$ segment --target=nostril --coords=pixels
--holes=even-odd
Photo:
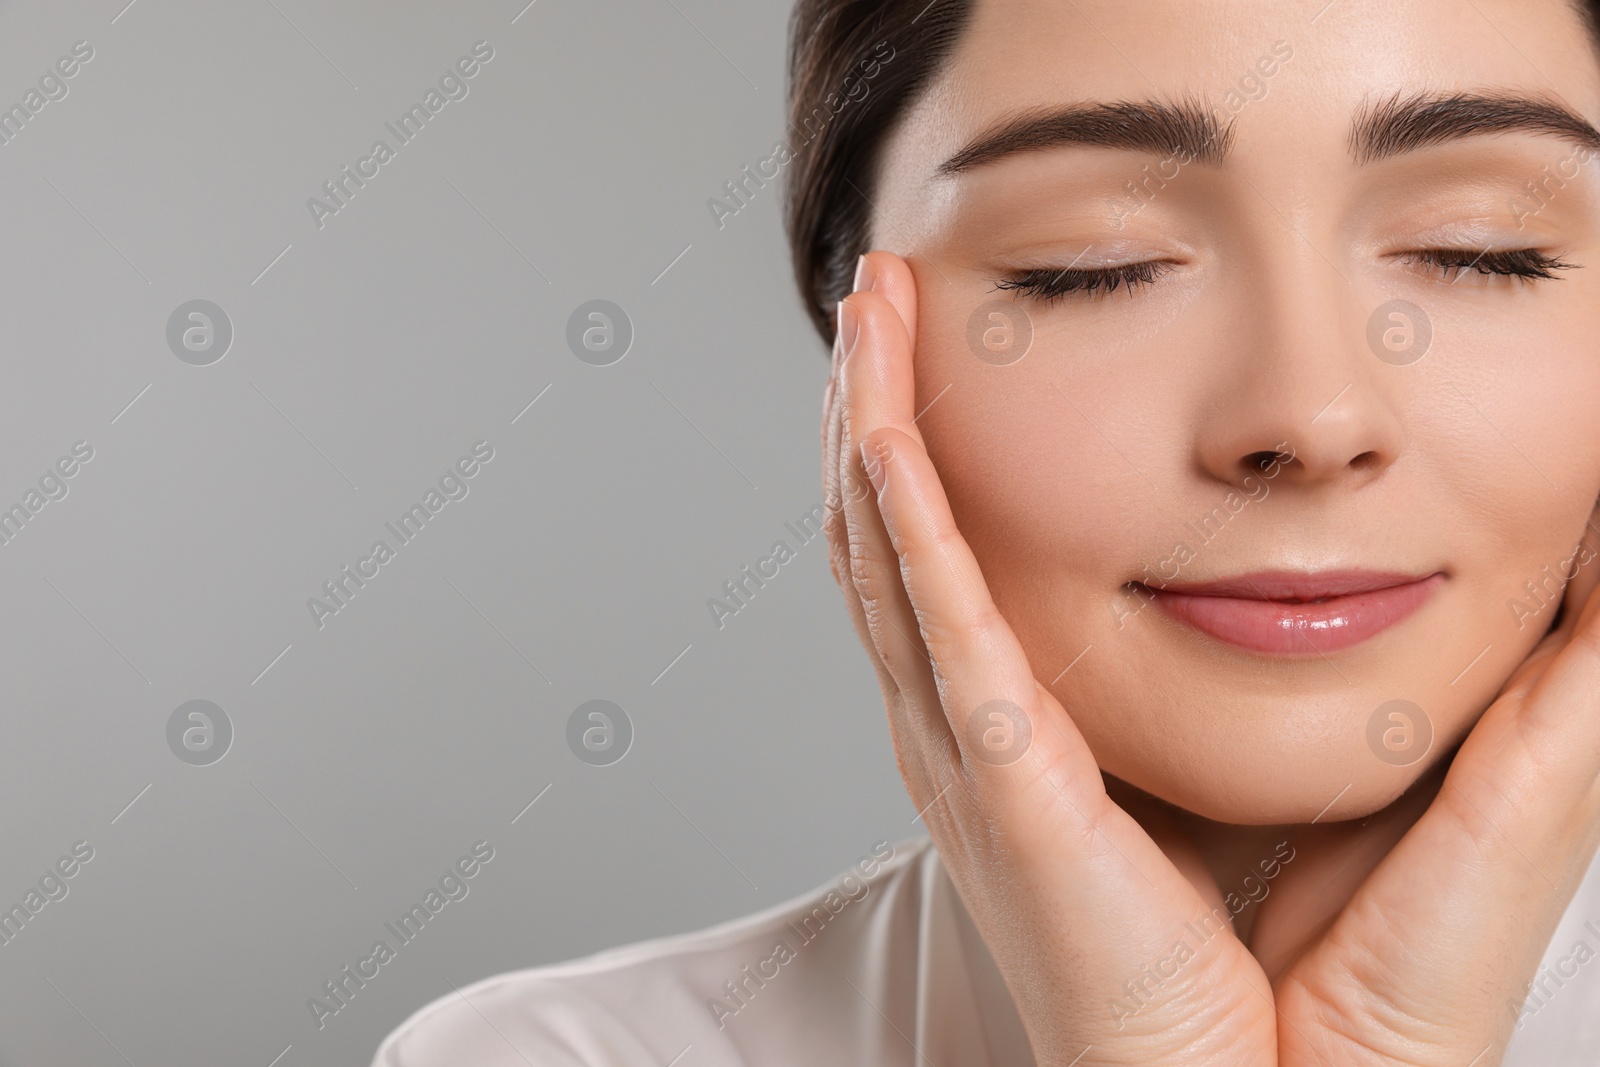
[[[1264,471],[1271,467],[1273,463],[1287,461],[1290,455],[1273,450],[1266,450],[1252,453],[1245,457],[1246,464],[1254,471]]]
[[[1350,467],[1355,470],[1365,470],[1375,466],[1379,463],[1379,454],[1375,451],[1369,450],[1358,455],[1350,461]]]

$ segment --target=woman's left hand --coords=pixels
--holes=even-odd
[[[1280,1066],[1493,1067],[1501,1062],[1530,983],[1559,922],[1600,845],[1600,608],[1597,510],[1584,537],[1586,562],[1565,591],[1563,620],[1524,660],[1462,744],[1445,774],[1435,772],[1389,809],[1364,823],[1314,828],[1345,854],[1343,880],[1331,869],[1320,887],[1299,886],[1299,907],[1263,909],[1250,941],[1272,979],[1278,1011]],[[1324,915],[1316,915],[1318,892],[1328,904]]]

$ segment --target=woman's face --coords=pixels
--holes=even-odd
[[[908,257],[918,284],[918,424],[1004,617],[1109,772],[1142,789],[1213,819],[1246,823],[1348,818],[1386,805],[1467,730],[1548,628],[1600,493],[1600,62],[1580,14],[1566,0],[984,0],[931,88],[886,142],[874,200],[872,244]],[[940,167],[1022,114],[1077,108],[1026,138],[1027,151],[973,151]],[[1057,298],[995,286],[1071,272]]]

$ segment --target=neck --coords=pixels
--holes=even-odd
[[[1330,823],[1247,825],[1218,822],[1188,811],[1107,775],[1106,784],[1110,797],[1140,823],[1211,908],[1221,905],[1230,916],[1235,934],[1273,973],[1309,939],[1333,921],[1359,887],[1424,811],[1436,793],[1450,762],[1446,758],[1422,774],[1414,785],[1387,807],[1364,818]],[[1265,927],[1257,923],[1264,912],[1272,917]]]

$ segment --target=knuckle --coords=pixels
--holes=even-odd
[[[873,599],[863,596],[861,600],[863,614],[870,631],[874,634],[881,634],[887,626],[887,619],[885,610],[881,600]]]
[[[822,505],[822,524],[824,531],[831,537],[836,535],[842,537],[845,532],[845,517],[836,482],[825,481]]]
[[[955,527],[947,523],[940,523],[932,528],[927,535],[928,553],[940,561],[952,561],[966,545],[965,539]]]
[[[964,544],[959,534],[944,528],[929,530],[912,530],[903,533],[901,542],[897,546],[906,558],[908,567],[923,573],[952,572],[954,561],[958,558],[957,549]]]
[[[864,602],[873,607],[884,600],[888,592],[889,576],[883,562],[863,547],[852,542],[849,558],[849,570],[852,582]]]
[[[876,496],[876,492],[858,470],[858,464],[852,463],[841,478],[836,478],[836,487],[841,497],[851,503],[857,504]]]
[[[824,503],[823,526],[831,540],[843,542],[846,531],[846,514],[837,495],[831,491]],[[830,490],[837,487],[830,486]]]
[[[846,543],[846,555],[851,569],[852,577],[872,564],[875,555],[869,547],[856,537],[850,537]]]
[[[981,645],[1002,621],[997,610],[988,604],[976,605],[965,599],[960,599],[938,611],[918,610],[918,622],[931,653],[938,659],[948,659],[963,651]]]

